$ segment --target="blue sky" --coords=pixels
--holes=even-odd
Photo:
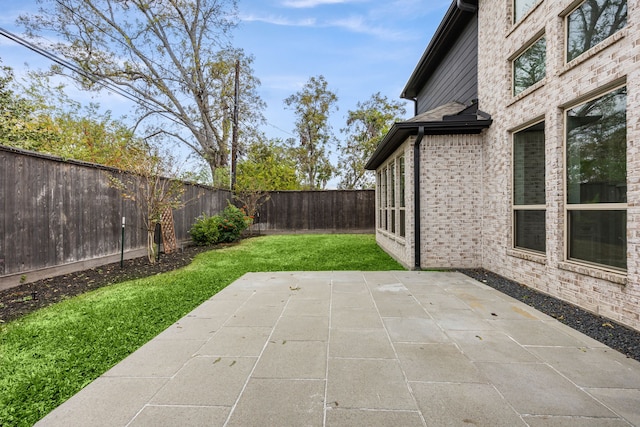
[[[239,0],[240,26],[234,31],[233,44],[254,56],[254,72],[262,82],[259,93],[268,106],[265,112],[268,123],[263,129],[268,136],[284,138],[292,136],[295,119],[291,111],[285,109],[283,99],[298,91],[311,76],[323,75],[327,81],[329,88],[337,94],[339,110],[330,118],[334,133],[340,139],[348,111],[355,108],[358,101],[365,101],[374,93],[379,92],[391,99],[400,100],[399,95],[451,2],[444,0]],[[4,64],[12,66],[19,75],[25,68],[25,61],[32,68],[46,68],[48,63],[26,49],[0,37],[0,56]],[[36,9],[36,0],[25,0],[18,2],[4,0],[0,27],[20,33],[14,22],[18,14]],[[102,94],[97,101],[118,115],[127,113],[129,106],[126,100]],[[78,100],[90,100],[89,95],[80,93],[69,87],[71,95]],[[407,119],[413,113],[413,103],[407,103]]]

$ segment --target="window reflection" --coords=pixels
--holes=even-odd
[[[626,86],[592,101],[567,111],[567,179],[568,203],[578,204],[593,203],[623,203],[627,202],[626,191]]]
[[[627,16],[627,4],[626,0],[587,0],[567,16],[567,62],[569,62],[623,28],[626,24]]]
[[[544,78],[546,74],[546,39],[542,37],[529,47],[524,53],[514,60],[513,66],[514,74],[514,95],[517,95],[526,89]]]

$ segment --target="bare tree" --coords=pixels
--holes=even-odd
[[[83,75],[73,75],[88,89],[99,89],[101,80],[113,83],[142,99],[138,125],[148,118],[162,115],[173,124],[168,125],[166,120],[151,133],[168,135],[180,141],[204,158],[215,177],[215,169],[228,163],[230,127],[233,107],[233,64],[240,59],[246,88],[254,88],[259,82],[251,76],[251,59],[240,50],[231,49],[229,45],[229,33],[237,24],[237,1],[232,0],[41,0],[42,5],[37,15],[22,15],[19,20],[27,29],[31,37],[52,32],[62,41],[51,44],[49,48],[83,70]]]
[[[178,209],[185,205],[182,199],[184,192],[184,183],[175,179],[176,173],[171,168],[172,161],[170,156],[162,155],[155,149],[151,149],[144,158],[132,159],[129,165],[120,174],[110,176],[110,185],[120,191],[123,198],[133,201],[139,208],[147,234],[147,253],[149,262],[154,263],[157,255],[154,243],[155,225],[161,222],[163,212],[168,209]]]

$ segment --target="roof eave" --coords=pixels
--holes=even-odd
[[[365,170],[375,170],[401,146],[406,141],[408,137],[417,135],[419,128],[424,127],[425,135],[441,135],[478,134],[488,127],[492,124],[492,120],[488,119],[480,120],[473,119],[469,120],[448,121],[428,122],[396,122],[378,146],[376,150],[368,161],[365,166]]]

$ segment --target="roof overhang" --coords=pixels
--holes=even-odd
[[[491,116],[477,109],[477,102],[468,107],[456,103],[452,103],[437,108],[407,121],[401,122],[396,122],[385,136],[365,166],[366,170],[375,170],[385,162],[409,137],[417,135],[420,128],[424,128],[424,135],[445,135],[478,134],[491,125],[492,121]],[[421,120],[421,117],[433,118],[435,111],[444,111],[456,109],[456,105],[460,105],[458,113],[442,115],[440,120]]]

